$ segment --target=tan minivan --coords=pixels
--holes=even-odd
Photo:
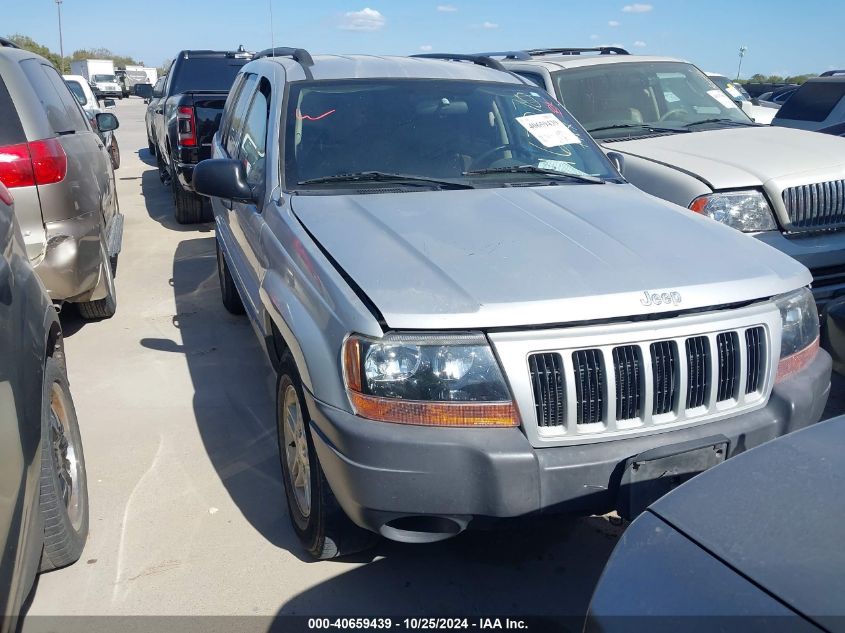
[[[122,240],[123,217],[119,211],[114,174],[109,155],[99,134],[94,130],[56,69],[44,58],[16,47],[7,40],[0,40],[0,179],[15,197],[17,218],[23,233],[27,254],[55,303],[69,302],[77,304],[80,314],[87,319],[109,318],[116,312],[115,267]],[[119,123],[111,113],[99,113],[96,120],[100,131],[115,130]]]

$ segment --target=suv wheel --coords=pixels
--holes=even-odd
[[[116,290],[114,282],[114,273],[116,269],[116,258],[113,263],[106,253],[104,247],[101,247],[102,258],[101,265],[101,273],[104,277],[107,295],[104,298],[87,302],[78,303],[77,307],[81,316],[86,320],[97,320],[111,318],[116,312],[117,303],[116,294]]]
[[[277,418],[278,436],[281,464],[289,514],[293,528],[306,550],[316,559],[329,559],[347,555],[372,547],[378,541],[378,535],[358,527],[346,515],[336,500],[317,459],[308,424],[309,417],[304,398],[301,383],[290,353],[286,352],[281,359],[277,390]]]
[[[215,240],[218,276],[221,290],[222,302],[227,311],[235,315],[242,315],[245,311],[244,306],[232,276],[224,254],[220,246],[219,240]]]
[[[171,158],[170,177],[170,182],[176,207],[175,216],[176,221],[180,224],[195,224],[210,220],[205,213],[202,198],[193,192],[185,190],[179,182],[173,166],[173,162]]]
[[[155,145],[148,135],[148,147],[149,151],[152,156],[156,156],[156,149]]]
[[[42,405],[42,440],[39,508],[44,524],[44,542],[40,570],[47,571],[66,566],[78,560],[81,555],[88,535],[89,515],[86,471],[79,427],[69,388],[65,370],[60,358],[53,356],[46,359]]]
[[[117,170],[120,166],[120,152],[118,144],[116,137],[112,136],[111,143],[109,148],[109,152],[113,168],[113,169]]]

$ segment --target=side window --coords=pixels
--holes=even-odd
[[[257,75],[253,74],[249,74],[245,80],[243,86],[237,99],[234,103],[234,109],[228,127],[224,132],[226,138],[225,149],[229,157],[236,157],[238,153],[238,140],[239,133],[243,125],[244,118],[258,80]]]
[[[162,77],[162,78],[158,79],[153,89],[152,97],[159,98],[163,95],[166,78]]]
[[[253,186],[264,183],[267,133],[269,118],[270,94],[269,84],[263,79],[255,95],[244,121],[243,131],[240,136],[238,154],[238,158],[244,162],[247,174],[247,182]]]
[[[21,66],[47,114],[48,120],[54,132],[58,134],[87,130],[88,126],[75,99],[62,79],[54,68],[42,63],[36,59],[29,59],[21,62]]]
[[[237,76],[232,88],[229,93],[221,120],[219,128],[221,146],[225,147],[228,139],[228,132],[230,128],[230,123],[236,103],[238,99],[247,74],[242,73]]]
[[[513,71],[518,75],[522,77],[530,82],[535,85],[545,90],[546,86],[542,76],[540,74],[527,71]]]

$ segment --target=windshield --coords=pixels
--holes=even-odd
[[[83,106],[87,104],[87,99],[83,89],[79,83],[75,81],[71,80],[67,80],[66,83],[73,94],[79,103],[79,104]]]
[[[183,93],[193,91],[214,91],[225,92],[229,91],[240,68],[251,60],[247,58],[236,58],[220,56],[214,57],[200,57],[184,59],[178,67],[178,73],[174,78],[174,85],[171,90],[171,94]]]
[[[94,74],[92,80],[96,83],[115,83],[116,79],[115,75],[101,74]]]
[[[590,176],[606,179],[619,178],[605,156],[573,118],[544,91],[526,85],[446,80],[356,80],[299,82],[291,85],[288,104],[285,158],[287,189],[313,189],[316,183],[298,184],[340,175],[367,174],[371,177],[367,186],[378,186],[371,172],[428,179],[442,179],[468,186],[502,186],[508,182],[553,181],[554,174],[571,175],[571,179],[561,178],[550,184],[588,181]]]
[[[731,81],[726,77],[719,75],[709,75],[710,80],[727,93],[733,100],[750,101],[750,97],[741,85]]]
[[[570,69],[553,74],[559,96],[566,107],[596,139],[625,138],[654,133],[649,126],[659,127],[664,132],[698,130],[733,124],[753,124],[732,99],[709,80],[700,70],[689,64],[681,62],[625,62]]]

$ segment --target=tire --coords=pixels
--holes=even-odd
[[[111,144],[109,148],[109,152],[113,168],[115,170],[119,169],[120,165],[120,152],[118,143],[115,137],[112,136]]]
[[[44,543],[40,567],[40,571],[49,571],[70,565],[80,558],[88,535],[89,525],[89,513],[86,470],[79,427],[69,388],[66,372],[60,357],[47,357],[45,368],[42,408],[42,443],[39,506],[44,525]]]
[[[338,503],[327,481],[317,458],[308,423],[309,418],[298,373],[289,352],[285,352],[281,359],[277,387],[277,429],[280,459],[289,514],[292,526],[304,548],[316,559],[323,560],[344,556],[370,548],[378,541],[379,536],[356,525],[350,520]]]
[[[218,274],[221,291],[222,302],[227,311],[234,315],[241,315],[245,313],[244,306],[230,271],[228,264],[225,259],[225,255],[220,247],[219,241],[215,240]]]
[[[105,254],[105,250],[101,245],[102,260],[101,269],[106,278],[107,295],[102,299],[78,303],[77,306],[79,312],[83,319],[88,320],[99,320],[113,317],[116,312],[117,305],[116,290],[114,283],[114,273],[116,270],[117,261],[112,262],[110,258]]]
[[[148,135],[148,149],[151,155],[155,156],[156,154],[156,150],[155,145]]]
[[[183,225],[190,224],[198,224],[209,220],[204,209],[203,201],[201,197],[194,193],[184,189],[179,182],[173,167],[173,162],[171,159],[170,178],[170,182],[176,208],[175,213],[175,218],[178,223]]]

